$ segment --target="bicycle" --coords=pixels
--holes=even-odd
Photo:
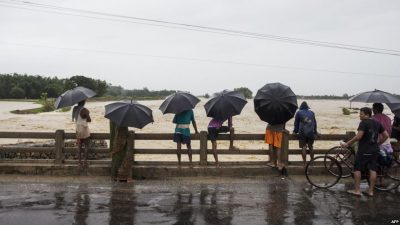
[[[377,169],[377,184],[375,185],[375,189],[383,191],[388,191],[398,187],[400,184],[400,161],[393,159],[389,166],[380,164],[378,162]],[[345,148],[337,146],[330,149],[326,154],[326,156],[330,156],[334,158],[339,162],[342,167],[342,176],[340,177],[346,178],[352,176],[353,172],[354,162],[355,156],[355,152],[353,148]],[[330,170],[328,165],[327,168],[332,175],[339,176],[336,174],[334,169]],[[365,179],[369,182],[367,173],[363,173],[361,177]]]
[[[307,180],[314,186],[320,188],[328,188],[333,186],[342,178],[352,177],[355,157],[355,151],[350,148],[344,148],[337,146],[332,148],[323,156],[319,156],[310,161],[306,166],[305,173]],[[377,173],[377,181],[375,187],[376,190],[387,191],[397,188],[400,184],[400,162],[397,160],[392,160],[391,166],[387,166],[378,164]],[[361,177],[369,182],[368,178],[368,174],[363,173]],[[319,171],[322,169],[328,171]],[[324,166],[321,168],[320,168],[322,164]]]

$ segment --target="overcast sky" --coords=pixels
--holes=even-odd
[[[300,95],[323,94],[355,94],[359,92],[377,89],[399,94],[400,70],[400,56],[362,52],[300,44],[234,35],[190,30],[186,27],[171,28],[159,23],[142,21],[112,16],[104,16],[85,13],[36,7],[18,1],[0,0],[0,73],[25,73],[31,75],[56,76],[63,78],[75,75],[84,75],[130,89],[138,88],[184,90],[200,95],[238,87],[248,87],[254,92],[267,83],[280,82],[290,86],[295,93]],[[182,0],[105,1],[101,0],[33,0],[29,2],[81,10],[86,10],[123,16],[134,17],[262,34],[393,50],[400,55],[400,0],[375,1],[367,0],[309,0],[265,0],[249,1],[227,0],[201,0],[196,1]],[[346,72],[336,73],[326,71]]]

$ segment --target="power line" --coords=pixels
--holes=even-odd
[[[51,10],[56,10],[56,12],[52,11],[46,11],[49,12],[67,15],[107,20],[127,22],[138,21],[143,21],[147,23],[134,22],[134,23],[146,25],[166,27],[169,28],[189,30],[212,33],[227,35],[270,40],[277,41],[314,46],[334,48],[348,50],[371,53],[383,54],[396,56],[400,56],[400,51],[396,50],[387,49],[345,44],[330,42],[326,42],[303,39],[281,36],[234,30],[229,29],[219,28],[172,22],[162,20],[158,20],[136,17],[93,11],[69,8],[50,5],[24,1],[8,1],[0,0],[0,3],[4,3],[9,5],[0,5],[4,7],[21,6],[21,5],[30,7],[50,9]],[[65,11],[106,17],[102,18],[90,16],[85,16],[74,14],[66,14]],[[19,8],[23,10],[27,8]],[[148,24],[150,23],[156,23],[154,24]],[[117,18],[119,19],[112,19]]]
[[[25,44],[17,43],[0,42],[9,45],[13,45],[26,47],[43,48],[55,49],[71,51],[89,52],[93,52],[105,54],[129,55],[137,57],[144,57],[165,59],[172,60],[180,60],[202,62],[209,63],[224,64],[237,65],[257,67],[263,67],[280,69],[293,70],[330,73],[363,76],[381,77],[394,78],[400,78],[400,76],[393,75],[387,74],[367,73],[344,71],[332,70],[311,68],[303,67],[297,67],[277,65],[259,64],[234,61],[209,59],[195,58],[186,57],[168,56],[156,55],[140,53],[134,53],[114,51],[104,50],[89,49],[77,48],[70,48],[50,46],[43,45]]]

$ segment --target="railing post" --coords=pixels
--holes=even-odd
[[[55,135],[55,163],[57,164],[61,164],[63,161],[65,157],[64,154],[64,134],[65,134],[64,130],[56,130]]]
[[[200,165],[205,166],[207,165],[207,132],[205,131],[201,131],[200,134]]]
[[[290,135],[289,131],[285,130],[286,131],[283,131],[281,147],[281,159],[283,164],[288,165],[289,163],[289,156],[288,158],[289,152],[289,135]]]
[[[127,141],[128,147],[128,153],[132,156],[132,160],[130,161],[134,162],[135,160],[134,150],[135,148],[135,132],[133,131],[129,131],[128,142]]]
[[[127,163],[128,163],[127,167],[129,168],[128,171],[128,180],[132,179],[133,178],[132,169],[132,165],[134,161],[134,147],[135,141],[134,143],[135,136],[135,132],[133,131],[129,131],[128,134],[127,146],[128,145],[127,153],[126,153],[129,157]]]

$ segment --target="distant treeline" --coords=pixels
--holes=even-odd
[[[109,85],[107,90],[106,95],[111,96],[122,96],[126,97],[145,98],[147,97],[152,98],[160,98],[165,97],[171,94],[175,93],[175,91],[173,90],[169,90],[151,91],[147,88],[139,89],[126,90],[120,86],[113,86]]]
[[[77,86],[83,86],[92,89],[97,93],[96,97],[105,97],[109,96],[116,97],[141,98],[157,99],[165,97],[175,92],[175,90],[166,90],[152,91],[147,88],[139,89],[125,89],[120,86],[114,86],[103,80],[89,78],[89,77],[79,75],[70,77],[71,78],[60,79],[56,77],[44,77],[39,75],[31,76],[33,75],[19,74],[15,73],[13,74],[0,74],[0,99],[40,99],[43,93],[47,93],[47,97],[52,98],[56,98],[64,92]],[[308,96],[302,95],[298,95],[298,98],[311,99],[347,99],[351,96],[344,94],[342,96],[330,95],[314,95]],[[233,90],[242,91],[246,98],[253,98],[251,90],[245,87],[240,87]],[[209,98],[210,94],[205,94],[204,97]]]
[[[104,80],[94,79],[83,76],[74,76],[69,78],[61,79],[54,77],[45,77],[38,75],[33,76],[24,74],[15,74],[0,74],[0,99],[40,99],[43,93],[47,93],[47,97],[52,98],[56,98],[64,92],[77,86],[83,86],[92,89],[97,93],[96,97],[111,96],[116,96],[136,98],[161,98],[169,95],[175,92],[174,90],[151,91],[146,88],[140,89],[126,90],[119,86],[113,86],[105,81]]]
[[[352,97],[347,94],[343,94],[342,96],[330,95],[312,95],[308,96],[304,95],[297,95],[298,98],[305,99],[326,99],[330,100],[329,99],[333,100],[340,99],[346,99],[346,100],[350,98],[350,97]]]
[[[87,87],[93,90],[100,96],[104,95],[106,93],[108,85],[105,81],[97,80],[83,76],[74,76],[70,78],[63,79],[59,79],[56,77],[52,78],[48,77],[43,77],[38,75],[34,76],[24,74],[24,75],[13,73],[15,74],[0,74],[0,99],[39,99],[43,93],[47,93],[47,97],[51,98],[55,98],[67,90],[73,88],[78,85]]]

